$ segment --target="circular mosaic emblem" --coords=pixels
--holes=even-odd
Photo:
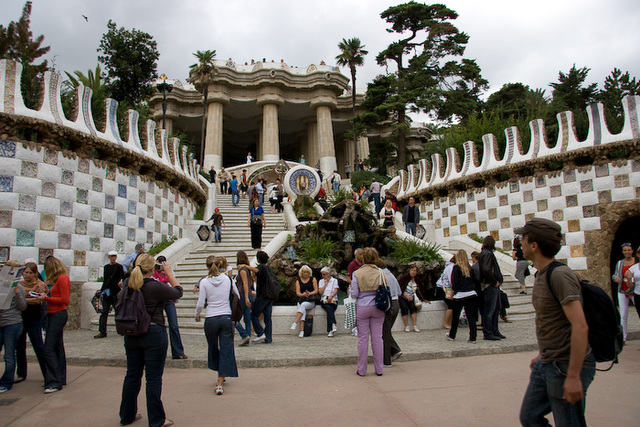
[[[319,190],[319,177],[314,170],[306,166],[296,166],[288,171],[285,177],[285,186],[288,187],[287,191],[296,195],[296,196],[307,195],[311,197],[315,196]]]

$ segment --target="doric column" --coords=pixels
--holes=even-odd
[[[283,99],[278,95],[269,94],[258,98],[258,106],[262,106],[263,111],[262,130],[259,153],[260,157],[256,160],[273,161],[277,162],[280,158],[279,147],[279,135],[278,112],[278,107],[284,104]]]
[[[207,122],[206,131],[206,136],[204,154],[204,170],[208,170],[212,165],[218,170],[223,166],[222,162],[223,156],[223,112],[224,104],[228,103],[229,99],[223,96],[219,96],[210,92],[208,98]]]
[[[319,98],[311,102],[311,107],[316,109],[317,129],[317,143],[321,170],[326,177],[335,170],[337,170],[337,165],[335,151],[331,112],[331,108],[335,108],[336,104],[334,100]]]
[[[307,126],[306,140],[307,152],[304,157],[307,157],[307,165],[315,167],[319,159],[319,154],[317,140],[317,123],[315,118],[304,119],[304,122]]]

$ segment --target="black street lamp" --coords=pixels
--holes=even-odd
[[[167,105],[166,98],[166,94],[171,92],[173,88],[173,80],[168,80],[166,75],[162,74],[157,82],[157,89],[161,92],[163,96],[162,107],[162,128],[164,131],[165,127],[166,111]]]

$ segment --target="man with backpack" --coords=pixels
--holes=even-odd
[[[520,414],[520,421],[523,426],[549,425],[545,416],[552,411],[556,426],[586,426],[584,414],[586,392],[595,375],[596,363],[589,344],[588,335],[589,329],[582,306],[581,284],[574,272],[568,266],[554,264],[555,256],[560,250],[562,238],[561,227],[553,221],[540,218],[533,218],[522,227],[514,230],[516,234],[521,234],[522,247],[525,258],[531,261],[537,270],[532,296],[533,305],[536,312],[536,334],[540,353],[530,362],[530,382],[524,397]],[[547,277],[547,270],[553,262],[552,273]]]

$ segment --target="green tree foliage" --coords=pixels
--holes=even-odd
[[[357,124],[353,119],[356,115],[356,67],[364,65],[364,57],[369,53],[364,48],[359,38],[348,39],[343,39],[338,46],[341,51],[341,53],[336,57],[338,65],[347,67],[350,69],[352,85],[352,127],[351,135],[353,140],[354,150],[354,159],[359,159],[359,154],[357,150],[357,137],[358,139]]]
[[[554,144],[557,140],[559,129],[556,117],[557,114],[566,111],[573,111],[574,125],[578,137],[581,141],[587,137],[589,124],[586,108],[589,104],[597,101],[597,84],[595,83],[585,86],[585,81],[590,70],[587,66],[578,70],[574,64],[567,74],[559,71],[558,82],[549,84],[553,88],[552,95],[552,99],[545,122],[545,127],[548,144]]]
[[[149,34],[135,29],[129,31],[123,27],[118,28],[115,22],[109,20],[107,26],[108,30],[102,37],[98,50],[100,54],[97,60],[105,66],[106,73],[106,84],[110,97],[121,103],[125,103],[130,108],[147,99],[154,93],[153,81],[158,77],[157,70],[157,62],[159,55],[157,44]]]
[[[29,108],[37,108],[41,95],[43,89],[42,84],[43,76],[48,67],[46,59],[36,65],[35,61],[50,50],[50,46],[42,46],[44,39],[43,34],[33,39],[33,34],[30,29],[30,16],[32,8],[32,1],[27,1],[23,9],[22,14],[18,22],[10,22],[6,28],[0,25],[0,58],[14,60],[21,63],[23,67],[21,79],[21,86],[22,94],[25,105]]]
[[[201,133],[200,154],[200,163],[204,165],[204,151],[206,132],[206,127],[208,103],[207,102],[209,84],[213,81],[214,75],[218,73],[218,69],[214,62],[216,54],[216,50],[208,50],[204,51],[198,51],[192,55],[197,58],[198,62],[190,66],[189,76],[187,81],[193,84],[203,95],[203,116]]]
[[[610,131],[614,133],[618,133],[622,130],[624,123],[624,117],[622,105],[622,98],[628,95],[640,95],[640,84],[635,77],[631,77],[628,71],[624,73],[618,68],[614,68],[610,75],[605,78],[604,87],[598,94],[598,98],[603,104],[605,108],[605,114],[607,125]]]
[[[440,120],[465,120],[478,108],[480,95],[489,85],[480,75],[480,69],[473,60],[464,59],[460,61],[453,59],[463,55],[469,37],[457,29],[451,22],[457,18],[457,13],[441,4],[428,5],[411,2],[388,8],[380,15],[392,27],[386,31],[405,37],[392,43],[375,57],[378,64],[385,66],[394,65],[397,70],[392,76],[376,79],[372,88],[376,93],[367,92],[367,96],[382,102],[369,106],[364,122],[369,122],[373,119],[383,117],[392,124],[392,136],[397,148],[398,167],[406,167],[406,137],[409,131],[407,111],[421,111],[430,114]]]

